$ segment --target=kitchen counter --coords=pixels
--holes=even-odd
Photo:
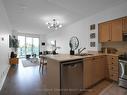
[[[74,86],[77,90],[77,88],[81,88],[82,90],[83,80],[82,82],[83,76],[82,72],[83,70],[83,58],[85,57],[81,56],[78,56],[66,54],[59,54],[55,55],[44,55],[41,57],[46,57],[47,59],[47,64],[46,85],[47,89],[49,89],[52,91],[48,91],[48,94],[51,95],[64,95],[60,93],[64,93],[65,92],[59,90],[62,89],[66,89],[68,88],[68,85],[66,84],[71,84],[71,83],[73,84],[78,83],[82,86],[74,85]],[[77,91],[77,93],[81,93],[81,91]],[[73,79],[75,80],[71,80],[71,78]],[[67,88],[63,88],[66,87],[67,87]],[[70,87],[72,87],[71,85]],[[68,82],[65,82],[66,81]]]
[[[60,62],[73,60],[86,58],[89,57],[99,56],[104,55],[108,55],[119,56],[116,54],[112,54],[98,53],[94,53],[91,55],[79,56],[66,54],[62,54],[52,55],[42,55],[42,57],[47,57],[45,58],[50,59]]]
[[[81,59],[84,57],[82,56],[78,56],[66,54],[59,54],[55,55],[42,55],[42,57],[46,57],[47,59],[51,59],[59,62],[68,61],[72,60]]]
[[[47,58],[47,64],[48,62],[47,67],[47,72],[46,77],[47,75],[46,80],[47,82],[46,83],[47,89],[51,89],[52,90],[47,92],[51,95],[61,95],[61,92],[60,91],[56,91],[56,89],[61,89],[61,79],[63,79],[61,75],[63,74],[61,74],[64,70],[65,72],[67,71],[60,68],[62,68],[61,66],[67,62],[68,62],[68,60],[71,65],[74,61],[78,61],[78,59],[79,59],[83,60],[84,63],[84,60],[84,59],[90,57],[99,56],[108,55],[119,56],[116,54],[112,54],[96,53],[87,53],[89,54],[93,54],[91,55],[80,56],[65,54],[49,55],[43,55],[41,56]],[[98,68],[103,67],[104,65],[102,66],[102,63],[101,66],[99,62],[99,66],[98,63],[96,63]],[[95,70],[99,70],[101,69],[97,69]],[[90,68],[92,66],[91,64]],[[105,62],[101,62],[103,63]],[[68,70],[67,72],[69,72]],[[100,72],[99,75],[100,76]],[[100,77],[98,78],[100,79]],[[73,79],[75,79],[74,77]],[[85,86],[84,87],[85,89]]]

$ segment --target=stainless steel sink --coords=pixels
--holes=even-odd
[[[84,53],[82,54],[75,54],[75,56],[87,56],[92,55],[94,54]]]

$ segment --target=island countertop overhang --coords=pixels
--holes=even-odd
[[[80,59],[83,59],[85,57],[72,55],[66,54],[58,54],[56,55],[42,55],[42,57],[46,57],[45,58],[54,60],[59,62],[68,61]]]
[[[67,61],[75,60],[79,59],[83,59],[89,57],[97,56],[106,55],[114,55],[119,56],[116,54],[109,54],[97,53],[98,54],[94,54],[86,56],[78,56],[66,54],[61,54],[51,55],[53,54],[47,55],[42,55],[42,57],[44,57],[48,59],[52,59],[52,60],[60,62]]]

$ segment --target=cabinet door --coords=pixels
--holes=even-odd
[[[100,66],[100,62],[96,60],[95,62],[94,60],[94,71],[95,75],[94,82],[97,83],[100,79],[101,75],[100,77],[100,71],[101,67]]]
[[[123,20],[123,32],[126,33],[127,33],[127,17],[124,17]]]
[[[99,24],[99,42],[106,42],[110,40],[110,23],[108,22],[103,23]]]
[[[107,60],[108,60],[107,64],[108,62],[108,70],[109,74],[107,75],[109,75],[108,78],[115,81],[118,81],[118,56],[116,56],[108,55]]]
[[[94,63],[95,71],[95,83],[103,79],[104,79],[105,73],[104,75],[105,70],[105,66],[104,57],[102,56],[97,56],[99,57],[95,57]]]
[[[122,41],[122,18],[118,19],[111,21],[111,41]]]
[[[94,62],[90,61],[84,59],[84,63],[83,66],[84,64],[83,75],[83,84],[84,88],[88,88],[94,84],[94,68],[93,63]]]
[[[100,67],[100,80],[101,80],[105,78],[105,74],[106,64],[106,56],[100,56],[99,63],[100,61],[99,69]]]

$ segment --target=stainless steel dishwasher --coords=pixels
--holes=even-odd
[[[60,83],[61,81],[60,85],[61,91],[60,90],[60,95],[78,95],[80,94],[83,87],[83,60],[81,59],[77,60],[75,60],[63,62],[61,64],[61,72]]]

